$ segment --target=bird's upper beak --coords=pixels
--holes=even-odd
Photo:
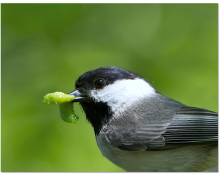
[[[75,90],[71,92],[70,91],[69,95],[73,95],[77,97],[71,102],[80,102],[85,101],[89,98],[85,95],[84,95],[80,92],[78,91],[80,90]]]

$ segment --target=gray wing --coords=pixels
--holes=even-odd
[[[156,150],[161,150],[180,147],[180,146],[188,144],[209,143],[217,143],[218,139],[218,114],[214,112],[208,110],[192,107],[188,107],[182,104],[171,99],[165,102],[163,97],[160,98],[161,104],[158,105],[158,101],[152,101],[152,100],[148,103],[142,103],[143,107],[139,104],[139,108],[143,108],[147,104],[149,108],[143,110],[136,113],[134,112],[138,109],[134,106],[134,110],[130,109],[128,112],[124,113],[126,117],[124,116],[113,119],[108,127],[108,131],[106,133],[108,139],[113,146],[123,149],[127,150],[136,151],[143,151],[147,149]],[[151,110],[152,106],[153,108],[158,107],[155,113],[155,109]],[[129,113],[134,113],[133,115],[129,115]]]
[[[214,112],[204,109],[192,107],[181,107],[177,112],[171,123],[166,130],[166,132],[162,135],[165,139],[165,143],[167,147],[171,145],[177,145],[201,143],[209,143],[209,144],[213,143],[217,143],[218,139],[218,114]]]

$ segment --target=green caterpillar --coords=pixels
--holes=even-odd
[[[70,95],[60,92],[55,92],[53,93],[49,93],[44,96],[44,98],[43,102],[44,102],[49,105],[55,104],[59,104],[60,114],[61,118],[65,121],[71,123],[76,123],[79,119],[79,118],[74,112],[73,107],[73,103],[71,103],[75,98],[75,96],[74,95]]]

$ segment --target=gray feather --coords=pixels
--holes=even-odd
[[[168,127],[166,131],[163,135],[164,136],[166,140],[166,144],[170,144],[175,143],[180,144],[185,143],[183,144],[190,143],[207,143],[216,142],[217,144],[218,138],[218,114],[214,112],[208,110],[192,107],[182,107],[177,112],[171,123]]]
[[[109,122],[107,130],[106,135],[108,139],[113,146],[118,147],[122,149],[136,151],[143,151],[147,149],[160,150],[180,147],[180,146],[188,144],[199,143],[217,143],[218,135],[218,120],[217,113],[207,110],[193,107],[189,107],[171,99],[161,95],[157,93],[157,97],[149,98],[144,101],[138,103],[130,108],[126,108],[124,112],[120,113],[121,115],[116,117],[117,113],[115,114]]]

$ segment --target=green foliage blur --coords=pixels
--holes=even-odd
[[[103,157],[96,144],[95,137],[92,126],[87,122],[84,114],[79,104],[75,104],[75,113],[79,115],[79,120],[76,124],[66,123],[60,119],[58,106],[49,106],[42,102],[44,95],[50,92],[61,91],[67,93],[74,90],[74,84],[78,77],[89,70],[104,66],[117,66],[134,72],[144,77],[162,94],[179,101],[187,105],[209,109],[214,111],[218,111],[218,4],[1,4],[1,114],[1,172],[121,172],[122,170]]]

